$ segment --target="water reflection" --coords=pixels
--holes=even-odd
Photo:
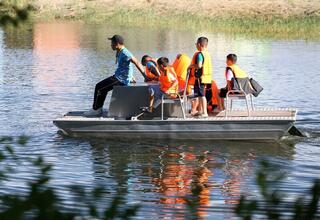
[[[149,218],[180,218],[187,214],[187,198],[195,185],[199,185],[203,191],[192,199],[199,202],[195,215],[211,218],[221,216],[229,219],[227,208],[236,203],[241,192],[254,192],[256,188],[253,177],[257,159],[265,156],[277,161],[289,175],[283,188],[294,193],[304,191],[312,179],[319,176],[319,98],[320,66],[314,61],[319,60],[320,44],[316,42],[253,39],[216,33],[200,33],[168,29],[146,29],[107,25],[89,25],[71,22],[62,24],[54,23],[45,23],[13,29],[7,29],[0,33],[0,135],[18,135],[25,134],[32,137],[29,149],[19,153],[26,155],[35,155],[40,153],[54,165],[52,183],[64,192],[63,188],[72,183],[78,183],[90,187],[102,183],[111,193],[104,196],[108,202],[115,193],[126,193],[130,203],[138,201],[143,205],[138,217]],[[114,59],[115,55],[106,39],[116,33],[125,36],[126,45],[139,60],[146,52],[154,57],[167,56],[172,60],[178,53],[183,52],[192,55],[195,49],[194,42],[199,35],[206,35],[209,39],[209,50],[212,56],[214,68],[213,76],[219,86],[224,86],[225,55],[232,52],[238,53],[240,66],[263,85],[264,91],[255,101],[256,106],[299,107],[298,127],[308,131],[309,138],[301,140],[296,145],[290,142],[281,144],[230,142],[213,142],[134,143],[117,143],[100,140],[90,140],[90,144],[85,140],[71,139],[60,136],[51,121],[67,111],[88,109],[92,102],[92,93],[95,83],[114,73],[115,66]],[[27,179],[31,170],[27,167],[23,167],[25,173],[22,178]],[[68,195],[62,193],[62,197],[68,199]],[[137,72],[137,80],[142,80]],[[9,191],[13,188],[0,188]]]
[[[42,90],[37,92],[47,94],[61,89],[60,85],[62,80],[66,80],[71,84],[75,85],[79,78],[77,72],[77,68],[80,64],[79,58],[80,54],[80,38],[79,40],[80,25],[55,23],[50,25],[42,24],[35,24],[33,28],[33,53],[34,57],[33,61],[34,65],[33,70],[35,89]],[[76,93],[80,88],[77,89],[73,86],[68,87],[68,92]],[[46,87],[46,92],[42,89]]]
[[[5,48],[12,49],[28,49],[32,48],[33,44],[33,29],[31,25],[21,25],[17,27],[14,27],[10,26],[3,29],[5,33],[4,38],[4,40]]]
[[[98,183],[108,180],[108,186],[116,187],[119,193],[125,193],[132,200],[141,201],[142,206],[141,211],[143,216],[150,214],[146,206],[151,202],[159,205],[158,217],[173,218],[178,219],[188,214],[188,202],[195,186],[201,188],[195,197],[191,197],[193,202],[198,204],[196,214],[199,219],[211,216],[216,212],[220,214],[222,209],[230,208],[237,203],[241,193],[248,185],[252,186],[249,180],[254,174],[254,168],[257,158],[277,156],[285,160],[292,160],[294,155],[294,148],[293,143],[286,144],[270,143],[225,142],[177,143],[164,144],[140,143],[138,145],[122,143],[106,143],[100,140],[90,141],[92,149],[93,170],[95,178]]]
[[[165,213],[165,209],[181,209],[181,205],[186,204],[188,195],[192,194],[192,186],[195,185],[202,188],[197,195],[199,204],[201,207],[209,206],[210,202],[210,187],[209,178],[213,175],[212,171],[208,168],[210,156],[208,151],[202,152],[196,152],[192,149],[193,147],[176,151],[172,151],[170,146],[168,150],[162,151],[159,157],[159,171],[154,173],[152,180],[156,187],[154,191],[160,195],[159,202],[160,204],[164,204],[163,208]],[[203,216],[207,214],[202,211],[198,210],[198,217]],[[177,216],[167,216],[170,217],[179,217]]]
[[[50,52],[54,50],[65,49],[80,49],[80,39],[81,23],[72,24],[74,23],[56,23],[48,24],[38,23],[33,26],[33,47],[36,53],[40,52],[44,53],[45,52]]]
[[[2,29],[0,29],[0,86],[3,82],[3,69],[4,49],[3,37],[4,33]]]

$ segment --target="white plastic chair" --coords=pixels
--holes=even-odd
[[[254,109],[252,97],[252,94],[246,94],[244,91],[240,90],[231,90],[227,92],[226,97],[225,118],[226,117],[227,117],[228,112],[229,108],[228,110],[229,105],[228,104],[230,99],[230,111],[232,111],[232,104],[233,100],[245,100],[247,111],[247,116],[250,116],[250,111],[252,110],[253,111]],[[251,109],[249,107],[249,102],[251,102]]]
[[[178,94],[174,94],[172,95],[177,95],[177,98],[173,99],[174,98],[168,98],[168,96],[166,95],[162,95],[161,100],[161,120],[163,120],[164,112],[164,104],[167,103],[174,103],[178,101],[179,101],[181,107],[183,118],[184,119],[186,119],[184,103],[184,101],[183,97],[182,97]]]

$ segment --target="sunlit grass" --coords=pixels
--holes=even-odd
[[[295,39],[320,40],[320,16],[316,15],[294,15],[285,17],[277,15],[268,14],[264,15],[239,15],[211,16],[207,16],[195,13],[180,12],[172,11],[157,11],[150,9],[139,9],[133,10],[116,8],[112,11],[105,10],[104,8],[100,8],[95,5],[89,5],[84,8],[79,7],[75,7],[69,12],[64,12],[60,10],[49,11],[36,15],[37,19],[44,20],[60,19],[65,20],[80,20],[85,22],[98,24],[103,23],[109,23],[115,25],[123,25],[150,28],[168,28],[194,30],[216,32],[221,32],[229,34],[239,34],[248,35],[254,37],[258,37],[280,39]]]

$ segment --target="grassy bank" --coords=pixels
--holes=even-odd
[[[140,0],[133,1],[129,0],[118,1],[106,0],[77,1],[69,0],[64,1],[60,0],[49,1],[43,0],[34,0],[32,4],[34,5],[36,10],[33,13],[33,20],[37,21],[70,20],[77,20],[95,24],[106,23],[152,28],[166,28],[185,29],[216,32],[221,32],[231,34],[241,34],[259,37],[289,39],[301,39],[320,40],[320,1],[315,1],[287,0],[271,1],[273,0],[259,1],[239,0],[218,1],[212,0],[193,2],[195,1],[183,0],[176,2],[165,0],[148,0],[144,1]]]

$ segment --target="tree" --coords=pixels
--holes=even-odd
[[[29,12],[33,9],[32,5],[28,4],[23,6],[17,6],[17,4],[9,0],[3,0],[5,1],[0,1],[0,26],[14,25],[15,26],[19,25],[22,22],[27,20],[29,16]]]

